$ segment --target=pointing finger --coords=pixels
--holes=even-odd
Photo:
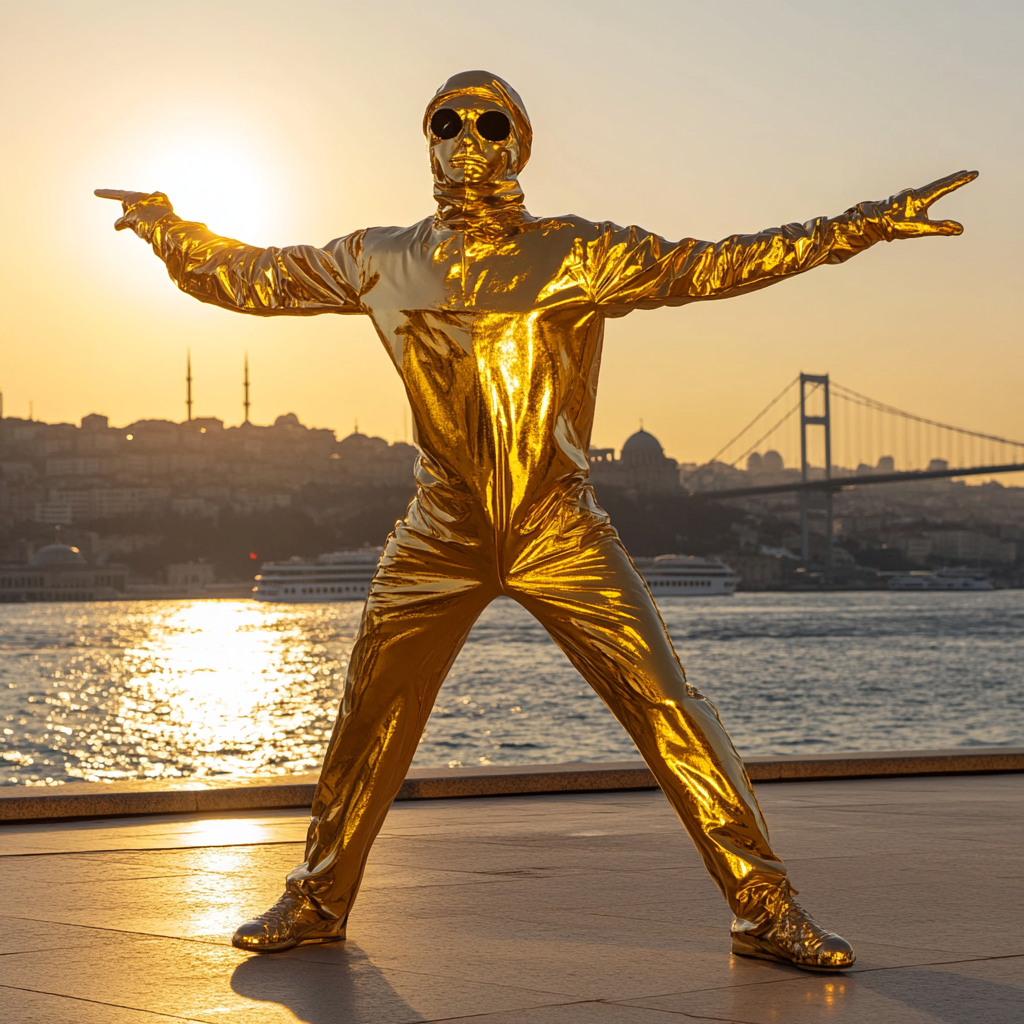
[[[157,194],[153,193],[147,193],[127,190],[105,189],[95,189],[94,193],[97,197],[119,201],[130,205],[141,201]]]
[[[937,180],[915,191],[917,201],[927,207],[939,199],[977,178],[979,172],[963,170]]]
[[[932,222],[935,234],[944,235],[959,235],[963,233],[964,229],[962,224],[954,220],[944,220],[946,221]]]
[[[940,221],[932,221],[922,218],[905,221],[899,225],[900,237],[907,238],[934,236],[949,236],[962,234],[963,226],[958,222],[950,220]]]

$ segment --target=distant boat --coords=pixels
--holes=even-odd
[[[256,578],[252,596],[259,601],[289,603],[314,603],[351,600],[365,601],[383,548],[367,548],[323,554],[312,560],[295,557],[286,562],[265,562]],[[732,594],[741,577],[721,560],[671,554],[634,560],[654,596],[720,596]]]
[[[741,577],[721,560],[674,554],[668,554],[650,558],[638,558],[633,560],[655,597],[732,596]]]
[[[935,591],[961,591],[965,590],[978,591],[992,591],[994,587],[987,573],[980,570],[961,567],[952,569],[941,569],[934,572],[924,571],[915,571],[906,575],[891,577],[889,584],[890,590]]]
[[[351,600],[365,601],[382,552],[381,547],[368,547],[360,549],[323,554],[311,561],[295,557],[286,562],[267,562],[255,578],[256,585],[253,589],[253,599],[260,601],[290,603],[314,603]]]

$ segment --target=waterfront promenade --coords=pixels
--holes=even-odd
[[[386,1024],[467,1019],[485,1024],[667,1024],[672,1021],[999,1024],[1020,1020],[1024,999],[1021,878],[1022,780],[1021,774],[904,777],[759,784],[758,794],[807,908],[855,942],[861,960],[844,975],[809,974],[779,964],[739,959],[728,954],[728,912],[660,792],[645,790],[396,802],[371,857],[348,942],[262,957],[247,956],[227,944],[235,924],[277,898],[283,873],[300,858],[307,812],[296,808],[0,826],[0,885],[4,894],[0,962],[1,1017],[13,1024],[137,1024],[164,1021]]]

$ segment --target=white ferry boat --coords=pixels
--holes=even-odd
[[[265,562],[255,580],[253,598],[260,601],[291,603],[313,603],[348,600],[365,600],[383,548],[368,548],[320,555],[312,562],[296,556],[286,562]],[[655,596],[697,596],[732,595],[740,577],[723,561],[680,555],[662,555],[655,558],[636,558],[635,563]]]
[[[962,567],[950,569],[941,569],[934,572],[926,571],[913,571],[906,575],[891,577],[889,584],[891,590],[933,591],[938,590],[948,591],[953,590],[992,591],[994,587],[987,573],[983,571]]]
[[[639,558],[634,561],[654,597],[732,595],[741,577],[721,560],[674,554],[668,554],[650,558]]]
[[[362,549],[324,554],[311,561],[295,556],[286,562],[265,562],[255,579],[254,600],[290,603],[313,603],[349,600],[365,601],[383,549],[367,547]]]

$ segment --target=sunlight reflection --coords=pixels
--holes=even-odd
[[[127,618],[124,649],[97,666],[97,652],[92,652],[62,678],[62,690],[50,703],[77,713],[74,728],[61,724],[61,710],[52,708],[50,729],[78,765],[68,773],[93,781],[135,778],[203,777],[214,774],[288,773],[316,768],[331,727],[348,653],[351,631],[337,627],[357,618],[359,608],[339,605],[300,610],[242,601],[153,603],[133,609]],[[98,677],[105,680],[98,686],[89,684]]]
[[[329,739],[361,610],[357,601],[314,605],[262,605],[254,602],[177,600],[5,606],[0,645],[0,786],[131,779],[170,779],[174,788],[202,785],[211,777],[281,775],[316,769]],[[1014,670],[1024,657],[1018,590],[967,595],[740,595],[729,603],[667,603],[662,612],[694,678],[709,687],[744,754],[1019,744],[1020,690]],[[432,708],[414,766],[620,760],[638,756],[627,735],[526,610],[503,598],[483,613]]]
[[[223,819],[204,819],[190,824],[184,832],[187,836],[188,844],[206,847],[221,846],[255,845],[271,841],[276,837],[273,830],[258,822],[251,820],[227,818]],[[206,857],[205,870],[217,870],[216,862],[217,858]],[[226,866],[234,862],[225,854],[221,859]]]

